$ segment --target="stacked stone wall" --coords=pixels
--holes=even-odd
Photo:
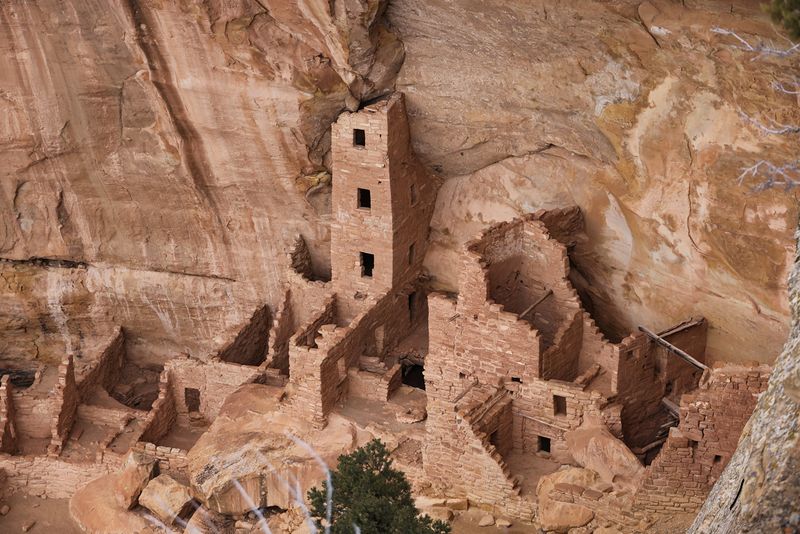
[[[144,421],[141,428],[141,433],[137,440],[153,443],[156,443],[168,433],[175,423],[177,418],[177,413],[173,390],[171,386],[171,376],[169,371],[165,369],[161,374],[159,380],[159,393]]]
[[[13,387],[10,382],[10,375],[4,375],[0,380],[0,453],[12,454],[16,453],[17,441],[14,408],[11,391]]]
[[[352,368],[348,370],[348,396],[386,402],[394,392],[402,385],[402,366],[397,364],[383,374]]]
[[[507,385],[508,389],[515,388],[516,392],[513,405],[514,419],[514,447],[518,450],[533,453],[540,451],[539,437],[550,439],[550,454],[552,458],[563,463],[571,463],[572,459],[565,440],[565,433],[577,429],[581,424],[585,415],[601,417],[606,400],[600,393],[593,391],[585,391],[582,387],[572,383],[554,380],[535,380],[529,383]],[[563,398],[564,413],[557,413],[556,396]]]
[[[332,287],[341,299],[341,316],[348,321],[367,309],[367,298],[376,298],[412,281],[420,271],[427,247],[427,234],[435,199],[436,184],[417,160],[411,147],[403,95],[397,94],[355,113],[342,113],[332,129],[333,179],[331,241]],[[374,267],[371,276],[366,276],[362,269],[360,253],[374,255]],[[369,192],[369,208],[361,204],[359,189]],[[364,144],[358,145],[355,139],[355,130],[364,132]]]
[[[233,341],[223,348],[214,359],[229,363],[256,366],[262,363],[266,358],[268,349],[269,333],[271,323],[270,310],[266,304],[256,310],[246,325],[242,328]]]
[[[407,302],[409,293],[416,289],[413,285],[375,300],[370,298],[365,312],[360,313],[348,326],[336,327],[331,312],[325,312],[316,320],[293,337],[290,346],[290,380],[294,406],[319,427],[326,425],[327,416],[341,397],[347,393],[347,384],[348,369],[357,366],[361,355],[379,356],[389,351],[409,332],[411,325]],[[307,346],[315,331],[320,334],[315,341],[316,347]],[[325,320],[332,322],[317,326]]]
[[[635,509],[654,517],[669,515],[679,512],[696,513],[734,452],[740,435],[755,406],[759,394],[766,389],[770,369],[764,365],[756,367],[730,366],[709,370],[707,379],[695,392],[683,395],[680,406],[681,420],[678,428],[673,428],[660,453],[647,469],[646,476],[635,498]]]
[[[134,444],[131,448],[131,450],[142,453],[155,459],[158,463],[159,471],[173,476],[177,475],[182,478],[188,474],[188,451],[179,448],[158,446],[150,442],[140,442]]]
[[[57,382],[53,390],[51,402],[53,409],[51,427],[51,442],[48,448],[48,453],[56,455],[60,454],[65,442],[68,438],[77,417],[77,411],[81,400],[75,379],[75,373],[72,354],[65,356],[59,368]]]
[[[91,481],[99,477],[119,470],[122,465],[122,456],[114,454],[106,454],[101,462],[92,461],[84,462],[70,462],[53,456],[12,456],[0,454],[0,471],[6,471],[6,483],[11,493],[21,492],[28,495],[54,499],[61,499],[70,498],[78,490]]]
[[[124,331],[118,326],[110,337],[109,341],[97,359],[78,369],[75,377],[80,399],[85,399],[95,386],[99,386],[107,391],[111,391],[118,381],[125,357],[125,340]]]
[[[294,332],[294,327],[293,312],[291,296],[291,291],[287,289],[283,300],[276,312],[273,318],[268,338],[268,353],[266,362],[268,367],[278,369],[287,377],[289,373],[289,345],[291,337]]]
[[[199,392],[200,399],[199,412],[209,421],[213,421],[217,416],[226,398],[243,384],[254,381],[260,373],[258,369],[251,366],[219,361],[211,361],[207,362],[187,357],[171,359],[165,366],[170,376],[170,384],[174,401],[175,409],[180,420],[187,417],[190,411],[186,401],[186,389],[193,389]]]

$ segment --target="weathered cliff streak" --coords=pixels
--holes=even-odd
[[[326,157],[329,150],[329,125],[342,109],[390,89],[403,58],[402,44],[380,22],[386,1],[303,1],[165,2],[138,0],[61,2],[43,0],[2,2],[0,15],[0,257],[20,261],[0,264],[7,298],[0,307],[1,345],[32,356],[67,334],[77,339],[116,322],[127,326],[131,356],[157,362],[178,351],[213,353],[262,303],[278,303],[285,248],[300,234],[306,236],[316,261],[327,262]],[[86,306],[65,306],[66,319],[56,326],[52,291],[63,288]],[[31,258],[67,259],[83,262],[80,270],[58,268]],[[316,183],[315,194],[306,199],[306,190]]]
[[[753,414],[742,434],[736,452],[710,494],[689,532],[707,534],[716,533],[797,532],[800,528],[800,257],[796,257],[790,283],[790,300],[793,318],[789,338],[775,365],[767,390],[761,397]]]

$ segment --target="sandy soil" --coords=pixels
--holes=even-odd
[[[69,499],[45,499],[27,496],[18,493],[0,502],[0,506],[6,504],[11,508],[7,516],[0,516],[0,532],[6,533],[23,532],[22,527],[33,521],[37,522],[29,532],[33,534],[39,533],[44,534],[80,534],[81,532],[70,518],[68,510]]]

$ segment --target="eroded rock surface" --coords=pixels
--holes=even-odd
[[[0,256],[22,263],[0,263],[0,291],[22,297],[0,303],[0,339],[31,355],[42,354],[66,332],[79,339],[80,324],[97,328],[122,323],[127,331],[131,358],[157,364],[179,351],[204,357],[226,343],[260,305],[278,303],[287,247],[302,233],[316,262],[328,262],[329,124],[340,113],[395,86],[406,93],[415,150],[427,165],[447,178],[439,197],[428,264],[438,286],[455,290],[452,260],[461,243],[487,224],[538,208],[578,203],[586,213],[589,241],[576,247],[573,259],[594,290],[591,295],[601,326],[614,335],[641,323],[657,328],[698,313],[709,318],[711,358],[772,361],[785,337],[788,312],[784,297],[797,204],[794,194],[775,190],[755,196],[735,183],[741,168],[767,156],[779,163],[793,158],[793,144],[743,124],[737,111],[797,123],[796,99],[771,93],[770,82],[787,74],[787,62],[767,58],[757,61],[710,28],[726,26],[754,41],[779,38],[754,2],[537,2],[453,0],[353,0],[160,2],[131,0],[97,8],[92,2],[12,0],[0,6],[0,151]],[[33,258],[71,260],[81,269],[36,262]]]

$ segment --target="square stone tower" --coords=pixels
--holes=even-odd
[[[426,248],[428,229],[435,196],[435,187],[424,168],[416,159],[411,148],[409,131],[403,95],[395,93],[354,113],[343,113],[332,127],[332,162],[333,175],[331,241],[332,285],[339,298],[340,313],[349,320],[362,309],[359,303],[370,297],[377,297],[405,284],[418,276]]]

